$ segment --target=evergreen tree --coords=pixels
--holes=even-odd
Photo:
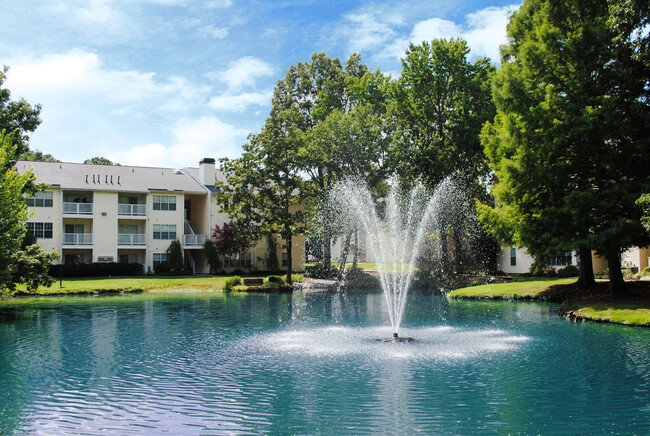
[[[493,123],[486,125],[483,132],[483,143],[497,180],[492,190],[497,199],[496,207],[482,207],[482,216],[506,240],[526,247],[535,257],[545,259],[574,248],[580,251],[581,273],[580,284],[590,286],[593,282],[590,251],[594,249],[607,256],[610,276],[610,290],[618,292],[624,289],[619,257],[622,250],[633,245],[646,245],[649,239],[640,222],[640,210],[634,201],[650,188],[650,169],[649,68],[646,45],[640,45],[638,35],[648,35],[643,29],[649,8],[636,5],[635,14],[612,15],[626,1],[619,0],[526,0],[508,24],[509,44],[502,49],[502,65],[495,78],[493,92],[498,112]]]

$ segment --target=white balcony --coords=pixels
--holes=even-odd
[[[118,215],[123,216],[146,216],[146,210],[147,206],[144,204],[118,204]]]
[[[88,246],[93,244],[93,235],[85,233],[63,233],[63,245],[72,246]]]
[[[118,234],[118,246],[146,246],[146,234]]]
[[[202,247],[207,239],[207,235],[201,234],[184,234],[183,237],[183,247]]]
[[[93,204],[91,203],[63,202],[63,214],[86,215],[93,215]]]

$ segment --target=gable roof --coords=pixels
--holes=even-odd
[[[173,192],[205,193],[209,191],[186,171],[167,168],[124,166],[93,165],[74,163],[46,162],[16,161],[16,168],[21,174],[31,168],[36,177],[37,182],[64,189],[73,190],[81,190],[131,192],[166,191]]]

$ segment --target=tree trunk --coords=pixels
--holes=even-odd
[[[625,292],[626,288],[622,273],[618,249],[609,247],[606,252],[606,255],[608,263],[609,275],[609,281],[608,294],[620,294]]]
[[[577,284],[578,288],[584,290],[591,289],[595,287],[595,280],[593,270],[593,263],[591,254],[591,250],[587,247],[581,247],[579,250],[579,278]]]
[[[358,265],[359,247],[359,234],[358,230],[354,230],[354,245],[353,262],[352,269],[356,269]]]
[[[323,257],[322,261],[326,271],[329,271],[331,268],[331,237],[326,237],[323,246],[322,254],[323,252]]]
[[[292,271],[292,235],[289,230],[285,236],[285,241],[287,249],[287,271],[286,269],[287,275],[287,282],[290,286],[292,283],[292,277],[291,279]]]
[[[345,266],[350,245],[352,235],[353,231],[349,231],[346,235],[345,242],[341,255],[340,264],[338,273],[337,278],[339,285],[342,283],[345,270]]]

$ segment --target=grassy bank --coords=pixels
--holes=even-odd
[[[546,300],[549,295],[544,293],[548,291],[551,286],[568,284],[576,282],[576,278],[522,278],[512,282],[502,283],[494,283],[457,289],[449,293],[449,297],[463,299],[496,299],[500,300],[521,299],[539,299]]]
[[[568,319],[578,321],[590,321],[605,322],[628,325],[650,327],[650,282],[627,282],[628,294],[616,296],[607,295],[607,281],[599,282],[595,288],[586,292],[579,289],[575,286],[576,278],[570,279],[526,279],[516,282],[492,284],[471,287],[454,290],[449,294],[449,298],[468,299],[493,299],[553,301],[563,303],[559,313]]]
[[[113,292],[143,292],[157,290],[189,289],[198,290],[220,290],[224,288],[224,284],[227,277],[223,276],[140,276],[136,277],[127,277],[64,279],[61,286],[58,280],[50,288],[42,287],[28,294],[33,295],[54,295],[77,294],[93,294]],[[19,286],[17,290],[19,295],[26,293],[25,288]]]

